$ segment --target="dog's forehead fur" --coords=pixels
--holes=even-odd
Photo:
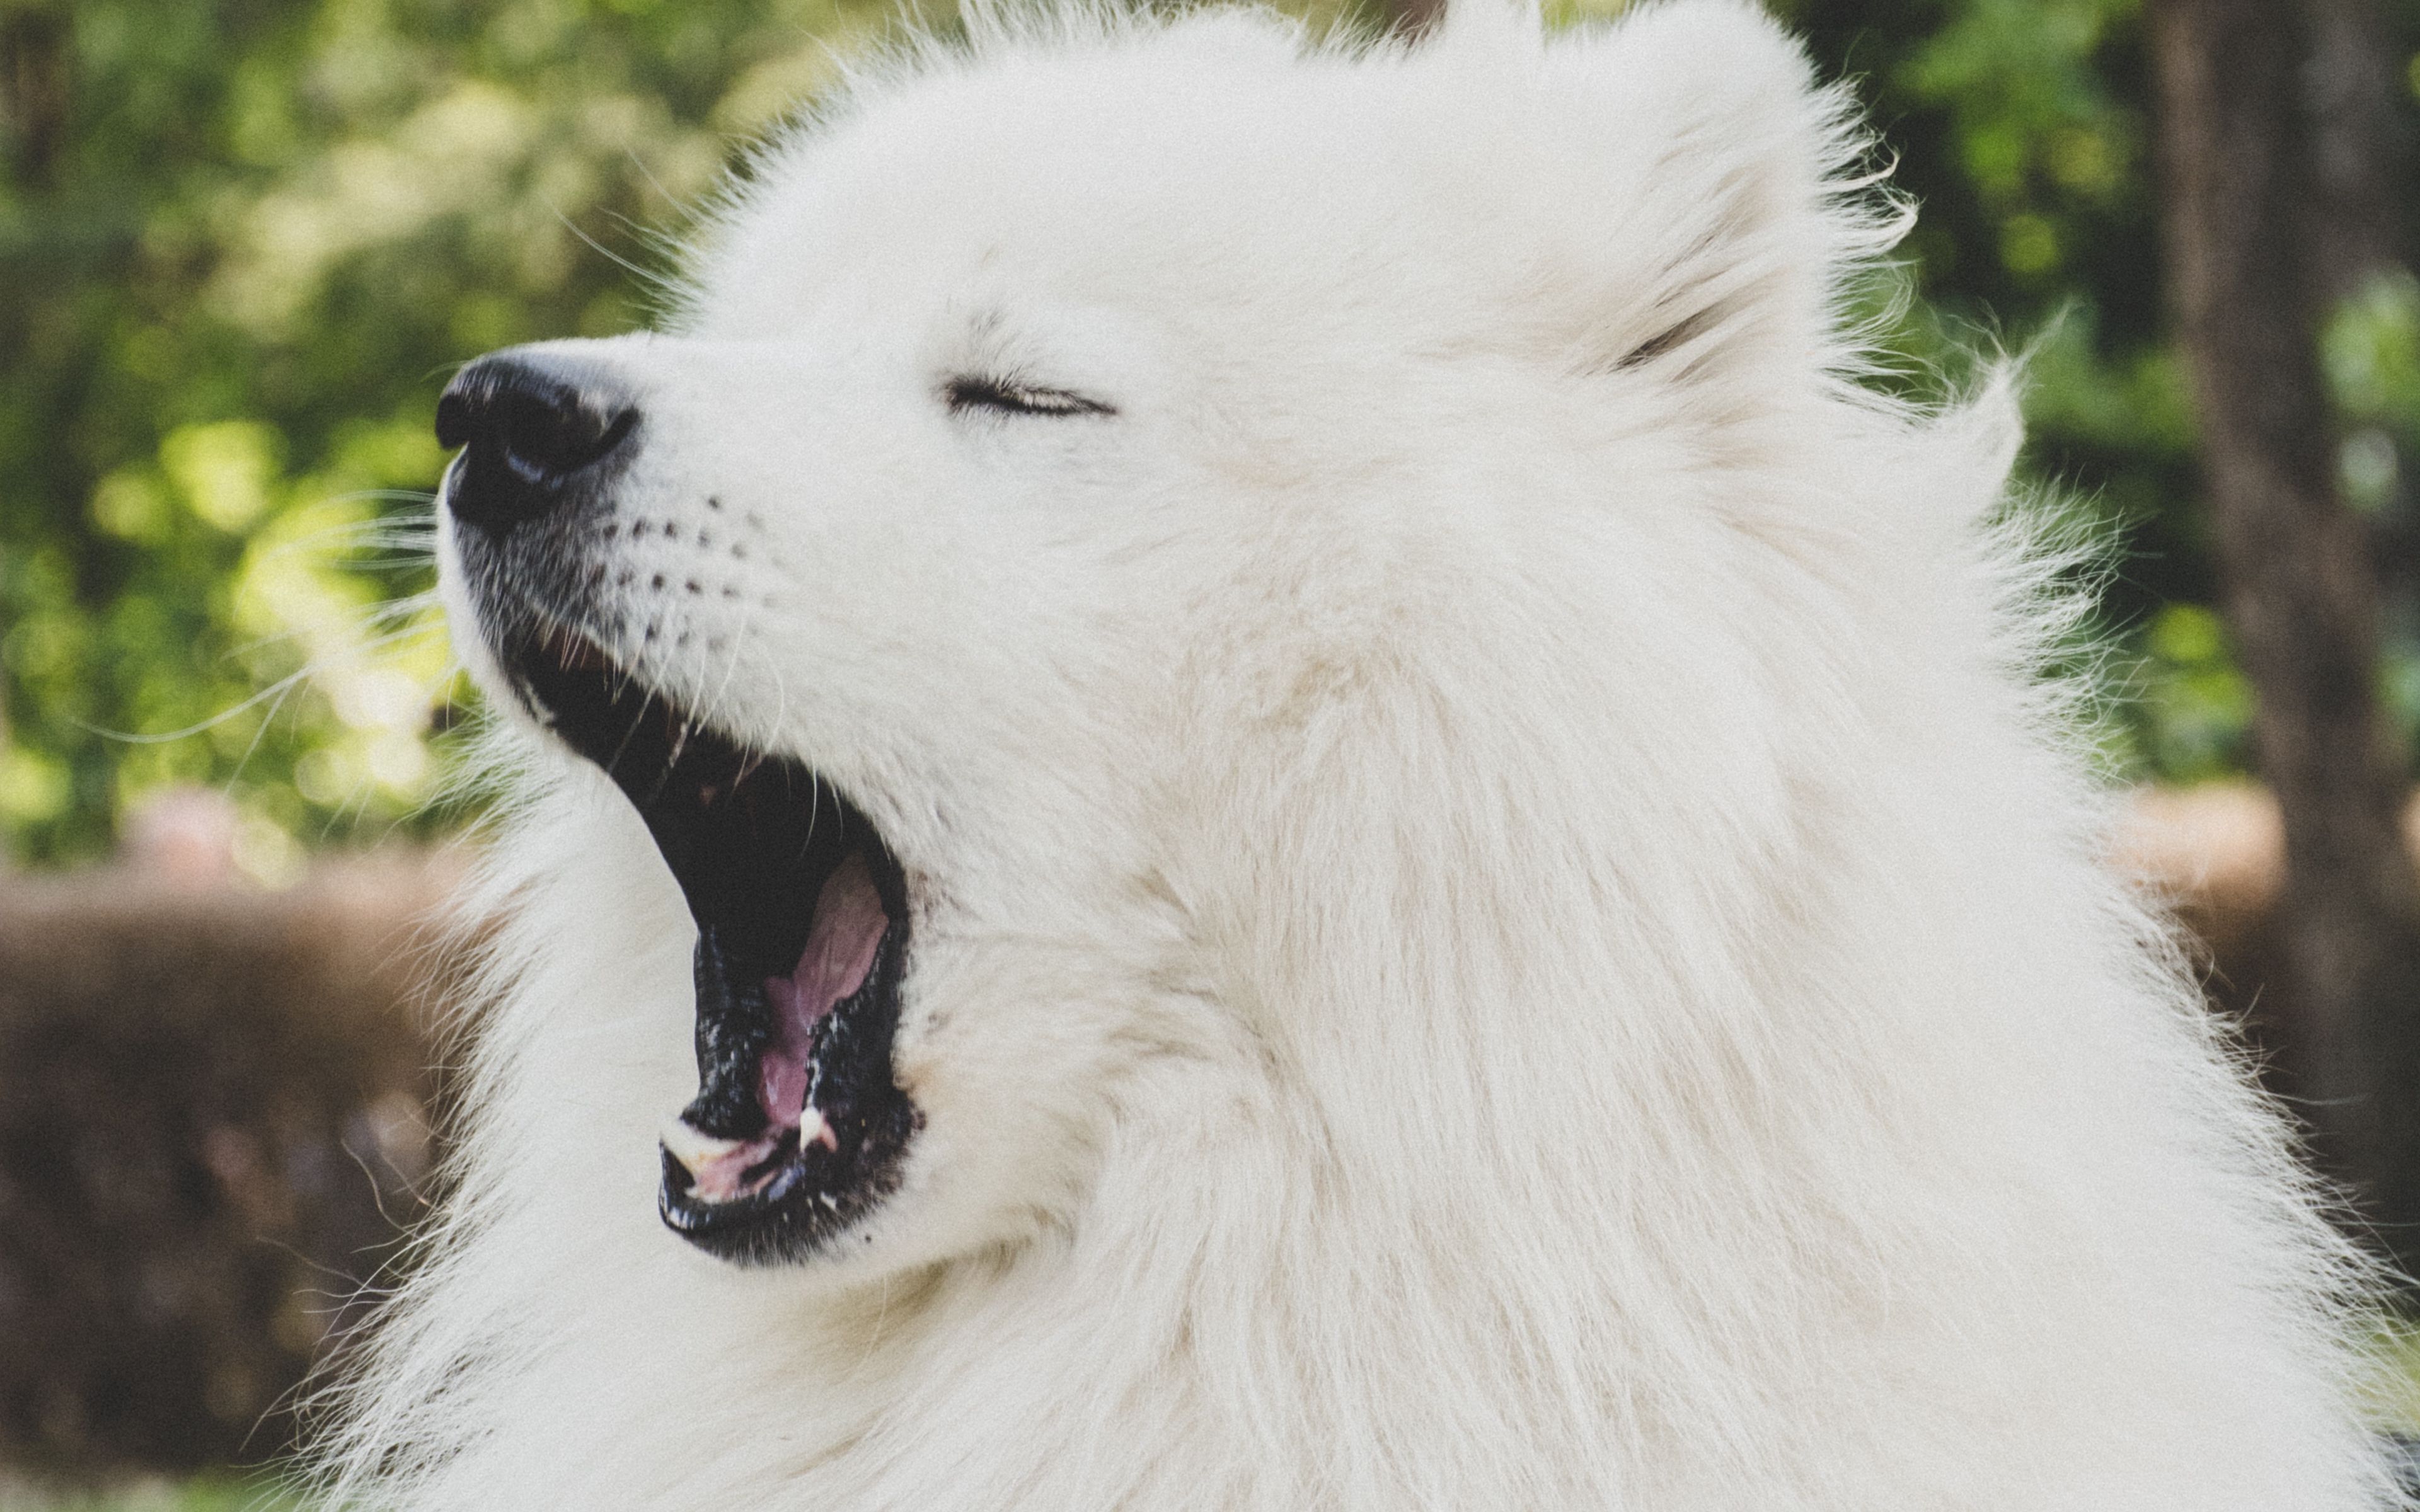
[[[1605,328],[1652,315],[1666,271],[1697,243],[1767,231],[1791,243],[1809,283],[1829,278],[1850,225],[1825,214],[1823,176],[1843,148],[1837,100],[1812,91],[1797,49],[1749,8],[1711,6],[1542,44],[1530,21],[1473,8],[1443,38],[1417,50],[1321,48],[1276,18],[1227,12],[1163,27],[1114,21],[991,35],[970,53],[937,52],[863,79],[829,115],[762,155],[703,258],[690,315],[700,332],[766,335],[878,303],[897,330],[943,316],[1017,315],[1044,301],[1126,310],[1176,332],[1203,378],[1221,373],[1202,356],[1235,358],[1239,381],[1282,383],[1312,350],[1341,367],[1359,345],[1373,365],[1428,353],[1489,349],[1617,358]],[[1273,307],[1301,338],[1265,350]]]

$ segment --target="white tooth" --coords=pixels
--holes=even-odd
[[[809,1143],[820,1144],[829,1150],[836,1152],[838,1147],[836,1134],[819,1110],[809,1104],[802,1113],[801,1149]],[[804,1120],[812,1119],[811,1128]]]
[[[664,1148],[694,1175],[712,1163],[739,1151],[748,1142],[713,1136],[697,1130],[684,1119],[676,1118],[664,1126],[660,1135]]]

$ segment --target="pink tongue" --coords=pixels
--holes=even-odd
[[[768,980],[764,987],[775,1018],[775,1042],[760,1061],[759,1098],[775,1130],[799,1127],[808,1090],[808,1057],[814,1027],[838,1003],[861,988],[889,921],[862,860],[853,854],[828,878],[819,894],[813,929],[796,966],[787,977]]]

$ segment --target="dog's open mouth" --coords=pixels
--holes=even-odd
[[[706,1250],[736,1261],[768,1262],[798,1258],[821,1247],[896,1188],[898,1163],[919,1116],[895,1081],[891,1059],[908,927],[902,871],[869,820],[829,783],[798,763],[750,752],[622,671],[595,641],[565,628],[534,628],[505,647],[502,660],[525,701],[579,753],[605,769],[638,810],[684,893],[699,932],[695,964],[698,1096],[664,1129],[661,1211],[668,1226]]]

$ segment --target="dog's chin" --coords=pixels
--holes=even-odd
[[[697,1096],[664,1126],[660,1212],[669,1227],[708,1253],[744,1264],[779,1264],[831,1256],[898,1187],[902,1162],[922,1118],[894,1077],[892,1052],[910,925],[903,871],[871,820],[830,782],[799,762],[750,749],[622,670],[597,642],[567,627],[531,621],[493,640],[497,664],[523,704],[575,751],[605,771],[637,810],[686,899],[699,932],[695,956]]]

